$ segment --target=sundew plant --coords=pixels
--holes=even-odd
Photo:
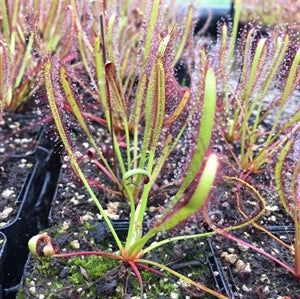
[[[38,39],[42,42],[49,53],[59,52],[61,58],[65,57],[69,52],[73,39],[71,13],[71,9],[68,5],[68,1],[40,1],[32,0],[30,1],[1,1],[0,50],[0,120],[3,116],[4,110],[7,109],[13,112],[22,112],[25,105],[32,106],[40,104],[33,101],[29,101],[37,91],[42,70],[41,58],[38,53]],[[70,31],[66,30],[68,27]]]
[[[298,242],[299,238],[298,221],[299,206],[298,191],[299,166],[297,162],[300,156],[295,149],[299,139],[300,119],[299,87],[300,77],[300,52],[297,34],[288,28],[265,28],[250,23],[242,30],[237,39],[237,29],[234,22],[230,31],[231,25],[225,24],[220,24],[218,40],[213,47],[211,56],[217,80],[217,102],[216,106],[217,136],[221,136],[224,144],[223,166],[223,177],[224,181],[220,182],[222,195],[217,195],[229,200],[235,210],[233,217],[213,217],[204,209],[205,219],[216,232],[248,247],[274,261],[299,278],[299,261]],[[262,190],[262,195],[266,189],[275,195],[278,190],[280,199],[285,209],[295,222],[295,250],[286,244],[261,225],[260,218],[264,213],[268,198],[263,198],[258,190]],[[266,251],[229,233],[235,227],[240,228],[250,224],[254,226],[275,239],[295,254],[295,264],[294,268],[271,255]],[[271,183],[267,184],[262,180],[258,179],[261,174],[266,174]],[[288,167],[288,161],[292,161],[292,169]],[[236,188],[233,193],[232,183],[236,183]],[[288,174],[286,182],[282,176]],[[240,7],[241,1],[237,1],[237,6]],[[276,185],[276,189],[272,185],[273,181]],[[224,191],[228,186],[230,191]],[[289,153],[293,150],[294,156]]]
[[[273,157],[288,140],[288,136],[299,129],[300,124],[299,104],[297,100],[300,77],[300,53],[297,33],[288,26],[284,27],[279,25],[272,28],[266,28],[254,23],[248,23],[242,30],[238,31],[238,21],[242,1],[236,1],[236,8],[235,21],[233,25],[220,21],[217,42],[212,47],[210,58],[217,77],[217,99],[218,131],[231,154],[233,162],[232,167],[239,178],[245,179],[251,174],[267,171],[275,165]]]
[[[23,7],[16,2],[14,3],[7,3],[7,1],[2,1],[1,4],[2,25],[0,31],[0,119],[2,119],[3,112],[5,108],[15,111],[26,101],[30,94],[32,83],[36,74],[38,67],[35,60],[32,57],[32,53],[34,38],[34,33],[28,31],[29,25],[26,21],[25,15],[21,12]]]
[[[114,254],[100,251],[86,252],[58,253],[56,248],[52,248],[50,237],[43,235],[34,237],[29,243],[31,251],[41,256],[51,256],[55,258],[69,258],[75,256],[95,255],[116,259],[130,266],[138,279],[142,297],[143,291],[143,284],[139,268],[155,271],[153,266],[177,276],[191,285],[220,298],[226,297],[157,262],[146,259],[146,254],[158,247],[171,242],[202,237],[208,234],[178,236],[151,243],[151,239],[160,232],[170,230],[201,209],[209,196],[216,174],[218,166],[217,156],[209,151],[209,146],[214,123],[216,96],[216,83],[214,71],[210,66],[205,49],[200,43],[193,53],[197,58],[198,64],[193,66],[190,87],[181,87],[174,76],[174,67],[187,49],[193,46],[193,37],[194,15],[192,6],[188,7],[184,17],[179,23],[165,14],[166,4],[159,0],[124,3],[113,1],[101,3],[71,0],[67,8],[71,13],[73,38],[69,53],[61,55],[62,49],[53,55],[42,40],[38,40],[43,60],[44,81],[47,99],[56,130],[73,169],[84,185],[106,223],[119,250]],[[121,241],[95,192],[97,188],[123,198],[130,208],[129,228],[125,244]],[[148,231],[144,232],[143,224],[149,198],[154,188],[167,189],[169,184],[173,184],[177,190],[173,196],[168,196],[165,212],[156,216]],[[84,136],[89,146],[86,152],[82,152],[72,137],[71,125]],[[97,140],[92,123],[101,126],[106,140],[105,147]],[[96,177],[90,177],[95,171],[85,172],[83,159],[89,158],[98,169]],[[174,165],[168,183],[163,182],[170,164]],[[65,1],[58,1],[60,5],[65,5]]]
[[[269,29],[265,34],[263,28],[251,25],[242,32],[234,58],[230,55],[232,39],[228,33],[228,25],[222,25],[218,45],[218,57],[215,61],[220,72],[220,87],[218,101],[219,129],[229,149],[236,164],[234,168],[241,178],[246,178],[249,174],[267,171],[272,161],[275,153],[288,141],[290,134],[298,130],[300,126],[299,104],[297,104],[297,89],[300,79],[299,69],[300,55],[299,45],[295,42],[295,36],[281,29]],[[290,107],[294,107],[292,112],[288,114]]]

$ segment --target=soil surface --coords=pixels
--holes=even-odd
[[[22,187],[26,181],[26,178],[35,163],[24,158],[20,159],[13,159],[7,158],[7,160],[1,163],[0,182],[0,227],[1,227],[10,223],[14,220],[18,212],[18,209],[21,203],[21,199],[19,199],[19,195]]]
[[[37,144],[37,136],[41,126],[35,125],[39,116],[32,114],[19,115],[7,112],[0,126],[0,227],[1,227],[10,223],[14,220],[18,212],[18,208],[21,203],[19,199],[19,195],[28,175],[34,166],[35,161],[28,157],[32,152]],[[12,154],[16,157],[11,157]]]

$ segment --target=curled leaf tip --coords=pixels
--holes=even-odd
[[[31,238],[28,243],[28,246],[31,253],[40,257],[46,257],[51,256],[55,254],[59,251],[59,246],[55,243],[53,239],[45,233],[44,234],[36,235]]]

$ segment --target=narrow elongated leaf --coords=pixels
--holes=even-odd
[[[116,20],[116,15],[113,15],[109,18],[107,31],[106,38],[107,36],[107,41],[106,45],[108,54],[108,60],[115,62],[113,49],[115,42],[115,36],[113,30],[116,25],[117,27]]]
[[[249,102],[249,98],[255,86],[255,80],[257,76],[259,76],[261,68],[264,63],[265,59],[265,52],[263,51],[265,47],[266,42],[267,38],[263,38],[259,40],[254,56],[251,66],[250,75],[249,75],[247,88],[245,96],[246,107],[248,107]]]
[[[139,168],[144,168],[144,166],[148,157],[147,158],[147,153],[150,147],[151,138],[153,130],[153,124],[155,121],[155,116],[154,116],[156,112],[155,109],[157,98],[156,100],[157,86],[158,75],[157,70],[158,66],[157,65],[157,60],[156,60],[153,66],[150,74],[149,83],[148,83],[146,96],[145,103],[145,112],[144,116],[145,122],[145,126],[142,147],[141,156],[139,166]]]
[[[252,113],[250,109],[250,97],[255,86],[255,80],[260,72],[260,68],[263,63],[261,60],[264,60],[263,53],[264,46],[266,42],[266,38],[260,40],[257,46],[253,60],[251,64],[251,68],[247,84],[247,88],[245,91],[245,100],[244,98],[245,113],[243,119],[243,123],[241,133],[241,159],[243,162],[245,155],[245,149],[246,133],[248,129],[248,121]],[[245,69],[248,69],[247,65],[244,65]]]
[[[215,110],[216,102],[216,82],[214,72],[212,69],[208,69],[206,76],[205,83],[205,89],[201,120],[196,148],[188,170],[187,170],[185,178],[176,195],[173,200],[174,205],[195,178],[200,168],[210,142],[214,121]]]
[[[44,37],[48,42],[51,38],[51,30],[53,30],[53,26],[55,26],[55,22],[54,22],[56,15],[57,17],[59,3],[60,1],[55,0],[50,2],[51,5],[46,22],[45,29],[44,27],[43,34]]]
[[[158,59],[157,62],[157,92],[156,97],[157,95],[156,111],[155,122],[151,124],[154,125],[154,130],[153,128],[151,139],[152,137],[150,151],[155,151],[155,148],[156,149],[163,125],[163,121],[165,112],[165,78],[164,67],[161,59]]]
[[[99,201],[90,186],[78,163],[75,155],[71,145],[66,131],[64,127],[64,123],[61,116],[59,107],[57,106],[56,97],[54,91],[56,90],[53,83],[52,72],[52,64],[51,59],[48,59],[45,64],[45,83],[48,101],[50,110],[54,120],[56,128],[67,153],[70,159],[70,161],[76,172],[83,183],[98,209],[100,213],[106,222],[120,250],[124,249],[109,219]]]
[[[285,209],[287,213],[291,215],[291,217],[294,217],[294,212],[283,189],[284,187],[282,183],[283,178],[282,177],[283,164],[288,152],[293,144],[293,140],[291,138],[286,144],[281,151],[277,162],[275,166],[275,181],[277,189],[278,194],[283,206]]]
[[[261,123],[262,119],[260,116],[264,101],[264,100],[272,82],[279,69],[280,65],[281,64],[287,49],[289,42],[289,36],[290,35],[286,34],[283,42],[280,37],[277,37],[275,50],[272,61],[270,61],[269,66],[269,74],[266,80],[264,81],[263,86],[262,92],[259,92],[256,97],[252,102],[250,109],[250,111],[254,111],[256,105],[259,100],[259,104],[256,110],[256,116],[255,121],[252,128],[252,131],[255,131],[257,128],[259,123]]]
[[[105,166],[105,167],[113,178],[116,183],[118,183],[118,180],[109,165],[107,161],[99,149],[97,144],[92,135],[89,129],[84,117],[80,108],[76,101],[67,78],[66,70],[62,65],[60,68],[60,77],[63,88],[64,91],[68,102],[77,120],[81,127],[84,131],[88,138],[91,144],[97,152]]]
[[[179,60],[181,56],[187,41],[189,33],[190,34],[192,34],[193,30],[193,15],[194,9],[192,5],[190,5],[187,13],[186,19],[184,22],[184,32],[182,37],[177,51],[175,57],[173,64],[174,67]]]
[[[124,97],[124,93],[122,89],[122,87],[116,76],[117,71],[115,65],[111,62],[107,62],[105,65],[105,72],[108,84],[109,84],[111,94],[111,98],[112,102],[111,104],[114,108],[114,109],[113,113],[117,116],[115,116],[116,120],[119,114],[122,119],[122,120],[127,122],[126,105]]]
[[[2,20],[3,32],[6,40],[9,44],[10,38],[10,31],[9,20],[7,10],[7,1],[1,1],[1,10]],[[16,5],[16,3],[13,4]]]
[[[168,118],[164,120],[164,125],[169,125],[175,122],[181,114],[184,109],[186,106],[189,100],[190,96],[190,90],[188,89],[186,89],[183,95],[181,100],[173,113]]]
[[[213,154],[209,156],[204,169],[198,184],[192,196],[187,203],[183,207],[172,214],[171,217],[167,217],[166,221],[163,221],[159,226],[154,228],[156,233],[163,230],[168,230],[174,227],[183,221],[196,212],[202,207],[206,200],[209,194],[211,188],[214,181],[218,166],[217,156]]]
[[[165,77],[163,64],[161,59],[157,58],[151,72],[147,93],[145,109],[145,124],[146,124],[142,148],[140,164],[139,168],[143,168],[147,159],[147,171],[151,173],[150,180],[151,180],[155,155],[162,129],[165,109]],[[150,184],[144,187],[142,198],[137,207],[137,222],[141,223],[143,219],[147,204],[148,196],[150,189]],[[136,183],[138,186],[142,177],[137,177]]]
[[[104,112],[107,124],[109,129],[110,129],[110,120],[108,108],[107,98],[106,94],[105,77],[105,71],[103,59],[103,53],[101,48],[100,37],[96,35],[94,42],[94,51],[96,68],[96,72],[98,83],[99,94],[100,100],[102,107],[103,112]]]
[[[143,64],[144,66],[150,54],[152,39],[153,39],[154,31],[158,14],[160,2],[160,0],[154,0],[152,3],[152,9],[149,22],[146,38],[145,46],[144,49]]]
[[[234,53],[236,42],[238,30],[239,24],[239,19],[240,15],[241,7],[242,0],[237,0],[235,3],[235,9],[233,25],[232,31],[232,35],[230,45],[230,50],[228,58],[228,62],[231,63]]]
[[[296,73],[298,69],[299,71],[300,55],[300,48],[296,53],[296,54],[292,63],[288,77],[286,80],[285,88],[280,102],[280,106],[276,116],[276,119],[274,120],[272,128],[267,139],[266,143],[267,145],[270,141],[280,119],[284,105],[285,105],[289,95],[297,85],[298,84],[299,86],[300,75]]]
[[[130,170],[131,161],[130,150],[130,136],[127,118],[127,110],[123,92],[122,87],[119,82],[116,75],[116,70],[115,65],[111,62],[106,62],[105,67],[107,89],[109,90],[108,103],[110,111],[111,123],[113,126],[117,125],[117,127],[123,127],[125,132],[127,153],[127,171]],[[116,139],[115,134],[112,127],[112,133],[114,145],[114,150],[118,159],[121,170],[123,176],[126,171],[126,167],[124,162]]]

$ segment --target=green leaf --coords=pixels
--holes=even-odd
[[[161,59],[156,59],[156,60],[151,72],[147,92],[145,108],[145,132],[142,147],[142,151],[139,168],[143,168],[147,160],[147,171],[152,174],[156,150],[163,125],[165,106],[165,77],[163,64]],[[143,191],[142,199],[137,208],[138,215],[137,220],[138,222],[142,222],[147,204],[148,194],[150,191],[149,187],[146,185]],[[135,184],[139,185],[141,177],[137,177]]]
[[[176,195],[173,200],[173,204],[179,199],[186,189],[191,183],[195,178],[198,172],[204,158],[210,142],[212,131],[214,124],[214,119],[216,103],[216,81],[213,69],[208,69],[205,80],[205,87],[203,104],[201,120],[196,148],[188,170],[187,170],[185,178]]]
[[[151,50],[151,46],[154,34],[154,29],[156,24],[156,20],[157,20],[160,2],[160,0],[154,0],[152,4],[152,8],[151,12],[150,19],[147,30],[146,40],[144,49],[143,64],[144,65],[145,65],[147,61]]]
[[[294,214],[292,209],[291,208],[287,197],[284,192],[284,188],[282,183],[282,179],[284,179],[280,176],[282,175],[283,164],[286,157],[293,143],[293,139],[290,139],[285,145],[279,155],[278,160],[275,166],[275,181],[278,194],[284,208],[289,215],[293,218],[294,218]]]
[[[32,32],[29,37],[27,46],[26,47],[26,52],[25,52],[21,67],[18,74],[15,84],[14,88],[20,87],[19,86],[24,76],[24,74],[27,64],[28,66],[29,59],[31,59],[31,55],[32,47],[34,39],[34,35]]]
[[[152,68],[150,75],[147,91],[145,103],[145,126],[142,147],[141,157],[139,165],[139,168],[144,168],[146,161],[149,161],[149,156],[154,156],[156,147],[163,123],[165,102],[165,86],[164,71],[161,59],[156,59]],[[151,171],[151,167],[148,162],[148,171],[152,172]],[[148,154],[150,149],[150,154]]]
[[[61,66],[60,69],[60,77],[62,86],[68,102],[71,108],[73,113],[81,127],[83,129],[91,144],[94,148],[104,164],[106,169],[107,169],[113,178],[116,183],[118,184],[118,180],[108,163],[107,161],[99,149],[97,144],[92,135],[89,129],[84,117],[83,118],[82,112],[78,104],[77,103],[72,91],[69,83],[67,79],[67,75],[65,67]]]
[[[187,12],[186,19],[184,22],[184,32],[182,37],[177,51],[176,52],[175,58],[173,64],[173,66],[175,66],[181,56],[187,41],[188,37],[188,35],[192,33],[193,31],[193,19],[194,7],[191,5],[190,5]]]
[[[156,233],[163,230],[168,230],[174,227],[183,221],[196,212],[199,211],[204,204],[208,196],[214,181],[218,166],[217,155],[211,154],[208,159],[198,184],[192,196],[189,200],[186,205],[185,205],[180,209],[175,212],[165,221],[157,227],[153,229]]]
[[[69,137],[65,129],[63,120],[61,116],[60,110],[57,105],[56,101],[56,97],[55,93],[60,89],[55,88],[57,83],[53,84],[52,71],[53,68],[51,59],[48,59],[45,64],[45,83],[48,101],[50,110],[54,120],[56,128],[67,153],[70,159],[70,163],[71,163],[74,169],[83,183],[105,221],[107,224],[120,250],[124,249],[123,248],[122,244],[111,223],[109,219],[99,201],[89,184],[78,163],[77,158],[75,154],[69,141]]]
[[[94,42],[94,48],[95,62],[96,70],[98,85],[100,101],[104,112],[106,121],[108,126],[110,125],[110,120],[106,93],[105,76],[105,71],[103,59],[103,53],[101,47],[100,37],[96,35]]]
[[[159,232],[170,229],[181,223],[183,221],[196,212],[204,205],[213,184],[215,176],[217,171],[218,166],[217,155],[211,154],[208,159],[199,181],[192,196],[186,204],[186,205],[175,211],[169,211],[170,214],[165,215],[164,220],[161,224],[149,230],[146,235],[141,238],[137,240],[127,249],[128,253],[128,256],[137,254],[141,251],[144,246],[148,241],[150,239]]]
[[[299,79],[300,77],[298,73],[297,75],[297,71],[299,74],[300,53],[300,48],[296,53],[296,54],[292,63],[288,77],[285,84],[285,88],[282,97],[280,101],[280,106],[276,116],[276,119],[274,120],[272,128],[266,141],[266,144],[268,144],[272,138],[274,132],[282,114],[284,105],[285,105],[289,96],[296,86],[299,85]]]

